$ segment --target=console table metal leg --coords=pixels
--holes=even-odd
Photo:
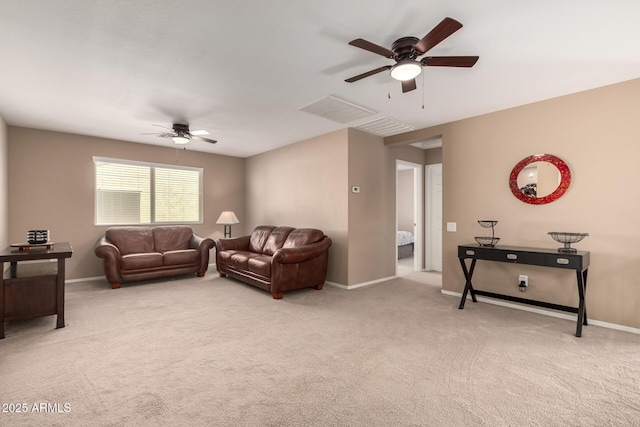
[[[581,337],[583,322],[586,324],[585,294],[585,288],[583,280],[583,275],[580,271],[576,271],[577,275],[577,282],[579,297],[578,317],[577,322],[576,333],[576,337]]]
[[[57,317],[56,328],[64,328],[65,326],[64,312],[65,294],[65,258],[59,258],[58,261],[57,271],[56,288],[56,305]]]
[[[476,259],[472,259],[470,268],[468,270],[465,262],[463,258],[459,258],[466,281],[460,304],[458,309],[463,309],[464,307],[468,292],[470,292],[472,297],[472,302],[477,302],[475,294],[471,281],[476,262]]]
[[[587,269],[582,272],[584,296],[586,300],[587,277],[588,269]],[[584,311],[584,316],[583,325],[588,325],[586,301],[585,300]]]

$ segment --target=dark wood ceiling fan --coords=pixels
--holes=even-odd
[[[345,80],[345,82],[352,83],[387,70],[391,70],[391,77],[401,81],[403,93],[416,89],[415,77],[419,75],[423,66],[466,67],[473,67],[478,60],[479,56],[433,56],[425,57],[418,61],[417,58],[423,55],[462,27],[461,23],[452,18],[446,17],[425,36],[421,39],[414,37],[403,37],[395,41],[390,50],[361,38],[353,40],[348,44],[396,61],[396,65],[387,65],[358,75]]]

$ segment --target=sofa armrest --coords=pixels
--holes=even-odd
[[[250,240],[250,236],[241,236],[243,237],[224,239],[220,239],[216,240],[215,245],[217,251],[230,250],[248,250]]]
[[[215,243],[212,239],[203,237],[193,233],[189,241],[188,247],[191,249],[196,249],[199,254],[199,260],[197,273],[199,277],[203,277],[208,268],[210,254],[210,250],[214,247]]]
[[[94,249],[96,256],[104,259],[105,274],[108,281],[112,284],[121,282],[120,267],[121,254],[118,248],[107,240],[105,236],[103,236],[97,240]]]
[[[119,249],[114,245],[108,242],[107,238],[103,236],[97,240],[94,250],[96,255],[101,258],[105,258],[110,259],[119,260],[121,256]]]
[[[293,264],[303,262],[310,259],[316,258],[326,252],[332,243],[331,239],[329,237],[325,236],[323,240],[307,245],[299,247],[285,248],[278,249],[274,254],[272,258],[272,263],[289,264]]]
[[[191,237],[189,241],[188,247],[191,249],[204,250],[209,250],[213,248],[215,244],[212,239],[203,237],[198,235],[194,233]]]

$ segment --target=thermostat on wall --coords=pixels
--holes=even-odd
[[[358,186],[352,186],[351,190],[352,190],[353,193],[360,193],[360,187]]]

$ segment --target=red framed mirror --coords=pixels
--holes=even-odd
[[[556,200],[564,194],[569,187],[571,180],[571,174],[568,165],[562,160],[555,156],[547,154],[536,154],[527,157],[520,161],[512,170],[509,179],[509,185],[512,192],[516,198],[526,203],[533,204],[546,204]]]

